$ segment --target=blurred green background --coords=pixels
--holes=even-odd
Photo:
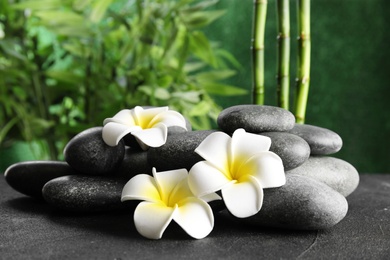
[[[340,152],[334,155],[347,161],[356,167],[359,172],[372,173],[390,173],[390,44],[390,0],[372,0],[368,1],[358,0],[313,0],[311,4],[311,38],[312,44],[311,67],[311,79],[306,123],[328,128],[336,132],[342,137],[344,145]],[[213,24],[208,28],[207,35],[212,39],[218,40],[225,48],[236,56],[244,68],[230,83],[250,90],[251,84],[251,56],[250,48],[252,24],[250,19],[253,11],[253,1],[238,1],[228,0],[219,2],[218,8],[227,9],[227,14]],[[266,105],[276,105],[276,25],[276,1],[268,0],[265,46],[265,68]],[[294,92],[294,81],[296,73],[296,12],[296,1],[291,1],[291,92]],[[250,95],[240,97],[219,99],[218,101],[225,107],[235,104],[250,103]]]
[[[141,1],[111,0],[63,1],[52,0],[22,1],[0,0],[0,29],[6,32],[5,37],[0,37],[0,100],[0,123],[3,131],[6,122],[13,123],[8,133],[14,133],[16,127],[25,131],[20,138],[35,141],[29,144],[14,142],[19,148],[16,153],[22,153],[28,159],[47,158],[50,150],[44,139],[52,139],[52,149],[60,151],[70,137],[81,130],[94,125],[121,109],[136,105],[169,105],[190,117],[197,128],[212,127],[219,106],[223,108],[233,105],[251,103],[250,93],[252,81],[251,60],[251,47],[253,0],[197,1],[211,4],[200,7],[198,14],[184,4],[191,1],[180,0],[181,7],[167,1],[144,1],[153,4],[149,7],[138,5]],[[390,31],[390,2],[386,0],[313,0],[311,6],[311,80],[306,123],[332,129],[343,138],[344,145],[341,151],[334,155],[351,163],[362,173],[390,173],[390,111],[387,100],[390,96]],[[266,25],[265,50],[265,65],[266,105],[276,105],[276,0],[269,0]],[[31,113],[39,103],[34,91],[30,92],[30,75],[38,75],[48,96],[45,102],[50,104],[43,121],[40,112]],[[296,0],[291,2],[291,105],[293,101],[296,70]],[[18,157],[8,145],[9,141],[0,130],[0,143],[3,136],[2,150],[0,148],[0,168]],[[43,8],[35,6],[30,13],[25,11],[23,4],[16,9],[6,10],[5,5],[19,2],[44,3]],[[9,102],[8,94],[15,99],[16,104],[26,104],[25,111],[16,110],[18,121],[12,121],[15,106]],[[14,35],[7,34],[7,21],[12,21]],[[67,16],[46,12],[51,8],[65,12]],[[29,19],[16,19],[21,12]],[[179,15],[181,20],[169,19]],[[129,66],[137,58],[136,66]],[[248,90],[248,94],[243,94],[242,89]],[[239,67],[231,54],[239,61]],[[227,11],[221,16],[220,9]],[[183,31],[183,24],[188,28]]]

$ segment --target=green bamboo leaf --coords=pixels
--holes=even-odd
[[[182,1],[177,1],[177,2],[173,7],[172,9],[175,10],[183,8],[185,6],[186,6],[192,2],[194,2],[194,0],[180,0]]]
[[[184,13],[194,13],[194,12],[202,10],[207,8],[208,7],[212,6],[219,2],[219,0],[210,0],[206,1],[202,1],[196,4],[190,6],[186,8],[183,8],[182,11]]]
[[[190,73],[201,69],[205,67],[206,65],[205,63],[201,62],[189,62],[187,63],[186,63],[184,67],[184,71],[187,73]]]
[[[189,37],[190,37],[190,45],[191,49],[195,54],[197,57],[204,61],[212,66],[216,66],[215,56],[214,56],[209,42],[207,38],[203,32],[198,31],[194,31]]]
[[[204,89],[204,90],[210,94],[212,94],[224,96],[228,96],[243,95],[247,94],[247,90],[240,88],[234,86],[217,83],[203,83],[202,85]]]
[[[59,25],[74,25],[76,29],[77,27],[75,26],[82,27],[85,22],[84,17],[74,12],[68,11],[52,10],[48,10],[50,11],[39,11],[35,12],[35,16],[36,16],[43,20],[46,24],[50,26]]]
[[[9,55],[24,62],[28,62],[28,60],[26,56],[21,54],[15,50],[14,45],[12,42],[5,40],[1,40],[0,43],[0,49],[2,50]]]
[[[45,72],[45,75],[53,79],[60,81],[67,82],[73,84],[79,84],[81,81],[82,83],[82,77],[78,76],[77,77],[74,73],[66,71],[52,70],[50,70]]]
[[[15,117],[12,119],[3,126],[0,131],[0,144],[1,144],[7,134],[11,129],[19,120],[19,118],[17,117]]]
[[[89,48],[83,47],[85,46],[80,46],[80,44],[70,43],[64,43],[63,46],[63,48],[69,52],[69,53],[74,55],[77,56],[85,58],[90,56],[91,52],[91,49]]]
[[[77,0],[73,1],[73,8],[78,11],[82,11],[86,8],[91,4],[92,0]]]
[[[213,11],[202,11],[191,13],[184,12],[180,13],[182,21],[185,23],[188,28],[193,29],[200,28],[210,24],[211,23],[225,14],[227,12],[224,10],[217,10]]]
[[[197,91],[189,91],[185,92],[176,92],[172,93],[172,97],[174,98],[178,98],[178,99],[186,101],[186,102],[197,103],[201,100],[200,99],[201,92]]]
[[[90,21],[94,22],[95,23],[100,22],[104,15],[107,9],[112,2],[114,0],[99,0],[97,1],[96,1],[93,7],[90,17],[89,16]]]
[[[174,79],[173,76],[169,75],[165,75],[163,76],[158,78],[157,81],[158,86],[163,87],[169,87],[172,83]]]
[[[139,91],[149,96],[151,96],[153,92],[153,88],[150,86],[144,85],[142,85],[138,87],[138,91]]]
[[[51,26],[51,30],[57,34],[60,35],[64,36],[68,36],[73,37],[71,36],[78,37],[85,37],[91,34],[91,32],[88,28],[84,27],[81,24],[79,27],[75,26],[65,26],[59,25],[57,26]]]
[[[243,67],[235,57],[229,52],[225,50],[221,49],[217,49],[215,52],[215,53],[217,56],[226,60],[237,69],[241,70],[245,69]]]
[[[192,116],[203,116],[207,114],[210,111],[211,107],[210,103],[206,101],[201,101],[190,110],[189,115]]]
[[[156,88],[154,92],[155,99],[156,98],[162,100],[166,100],[170,99],[171,96],[167,89],[161,88]]]
[[[40,10],[45,10],[58,8],[62,6],[63,6],[63,1],[59,0],[30,0],[28,1],[23,1],[19,3],[13,4],[12,3],[12,8],[21,10],[28,9],[33,10],[31,11]]]
[[[198,82],[213,82],[223,80],[233,76],[237,73],[236,72],[232,70],[212,70],[214,71],[210,71],[199,73],[196,76],[196,80],[197,78]]]
[[[25,101],[27,98],[27,94],[25,90],[26,89],[24,89],[20,87],[14,87],[13,86],[12,91],[17,98],[23,101]]]

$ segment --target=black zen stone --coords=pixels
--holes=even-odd
[[[336,158],[324,156],[311,156],[304,164],[296,168],[286,172],[286,174],[293,174],[310,177],[315,179],[326,184],[343,195],[346,196],[350,195],[357,187],[359,183],[359,174],[355,168],[350,164],[343,160]]]
[[[42,189],[45,184],[49,181],[55,178],[68,175],[76,174],[76,171],[65,162],[55,161],[27,161],[14,164],[7,168],[5,172],[5,178],[8,184],[17,191],[29,196],[37,198],[42,200]]]
[[[45,184],[42,191],[44,199],[51,205],[59,209],[68,211],[79,212],[93,212],[114,210],[123,209],[124,205],[121,201],[121,193],[126,181],[108,177],[98,176],[72,175],[74,176],[65,176],[54,179]]]
[[[224,109],[219,115],[217,121],[219,127],[227,133],[231,133],[239,128],[243,128],[248,132],[255,133],[277,131],[286,131],[292,129],[295,123],[295,118],[293,114],[287,110],[278,107],[253,105],[237,105]]]
[[[310,154],[310,148],[306,141],[298,136],[284,132],[266,132],[260,134],[271,138],[272,143],[271,144],[270,151],[274,152],[282,159],[285,170],[293,169],[301,165],[309,158]]]
[[[112,147],[107,145],[102,138],[102,127],[95,127],[83,131],[71,139],[65,147],[64,152],[65,160],[75,169],[81,173],[89,175],[104,175],[112,173],[120,164],[122,161],[124,156],[125,148],[124,142],[121,140],[117,146]]]
[[[242,220],[250,224],[268,227],[302,230],[314,230],[330,228],[338,223],[346,216],[348,209],[348,204],[345,197],[328,186],[311,178],[292,174],[286,175],[287,181],[284,186],[276,188],[264,189],[264,197],[262,209],[255,215]]]
[[[294,128],[288,131],[288,132],[299,136],[305,140],[309,145],[311,149],[311,155],[325,155],[332,154],[338,152],[341,148],[343,144],[341,137],[336,133],[328,129],[316,126],[305,124],[295,124]]]
[[[140,150],[131,148],[127,147],[129,148],[126,148],[124,158],[117,170],[115,170],[115,174],[114,175],[126,180],[130,179],[134,176],[138,174],[151,174],[152,172],[152,168],[149,164],[147,160],[147,151]]]
[[[188,170],[196,163],[204,159],[198,155],[194,151],[205,138],[212,133],[216,131],[212,130],[204,130],[202,131],[194,131],[170,135],[168,136],[167,141],[163,146],[155,148],[149,148],[148,153],[148,161],[150,166],[155,167],[159,171],[173,170],[176,169],[185,168]]]

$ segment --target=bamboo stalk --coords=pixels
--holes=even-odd
[[[267,0],[254,0],[254,22],[253,27],[252,50],[252,58],[253,66],[252,64],[253,74],[253,104],[264,105],[264,43],[265,25],[267,9]]]
[[[297,10],[298,20],[298,63],[297,84],[297,88],[295,104],[295,112],[296,122],[303,124],[305,121],[306,108],[307,104],[309,90],[310,76],[310,51],[311,47],[310,34],[310,0],[297,0],[298,6]]]
[[[287,110],[289,109],[289,99],[290,77],[290,69],[289,65],[290,61],[290,15],[289,0],[277,0],[278,31],[277,42],[278,40],[278,54],[277,77],[277,100],[278,106]]]

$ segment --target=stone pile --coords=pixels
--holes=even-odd
[[[243,128],[248,132],[268,136],[272,139],[271,151],[279,155],[283,162],[287,180],[284,186],[277,188],[265,189],[263,205],[259,213],[243,220],[250,224],[271,227],[306,230],[312,230],[329,228],[341,221],[347,215],[348,207],[346,197],[355,190],[359,182],[359,174],[353,166],[345,161],[329,156],[339,151],[342,146],[342,140],[339,135],[330,130],[316,126],[295,124],[295,117],[288,111],[277,107],[250,105],[241,105],[228,108],[220,113],[217,123],[221,131],[231,134],[238,128]],[[182,132],[171,128],[166,142],[163,146],[143,151],[136,146],[128,147],[122,140],[118,146],[112,147],[105,144],[101,137],[102,127],[94,127],[84,131],[69,141],[64,151],[65,162],[45,161],[22,162],[10,166],[5,173],[5,177],[10,186],[23,194],[47,201],[52,206],[68,211],[87,212],[124,209],[127,205],[120,202],[122,188],[129,179],[137,174],[144,173],[151,174],[152,166],[161,171],[184,168],[188,170],[196,163],[203,159],[193,151],[205,138],[216,130]]]

